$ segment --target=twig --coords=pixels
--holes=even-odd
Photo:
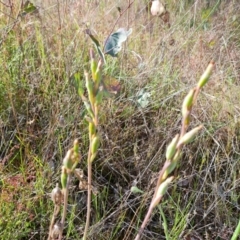
[[[165,171],[170,164],[171,163],[166,161],[163,167],[160,171],[157,183],[155,190],[154,195],[153,197],[149,208],[147,214],[146,214],[141,226],[136,237],[135,236],[135,240],[140,240],[142,233],[147,224],[150,219],[152,212],[155,206],[153,204],[154,199],[155,201],[155,197],[157,193],[158,188],[161,183],[162,179],[162,177]]]

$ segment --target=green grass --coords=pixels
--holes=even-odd
[[[198,235],[205,239],[230,239],[239,221],[239,152],[240,133],[239,128],[239,96],[240,36],[239,7],[235,1],[212,1],[208,7],[203,2],[185,1],[166,1],[170,17],[170,26],[159,18],[153,18],[146,11],[143,1],[135,1],[127,14],[122,16],[115,29],[129,25],[133,31],[118,58],[113,59],[107,55],[107,64],[104,68],[104,74],[120,81],[122,90],[119,95],[105,99],[99,111],[101,144],[98,156],[93,165],[93,184],[99,192],[92,200],[92,218],[91,216],[89,239],[134,239],[149,206],[158,173],[164,163],[166,147],[177,132],[181,124],[181,103],[187,92],[194,86],[210,60],[214,57],[216,65],[212,78],[199,97],[193,112],[191,127],[204,123],[204,131],[196,140],[185,149],[176,177],[161,205],[166,221],[169,239],[192,238]],[[84,81],[83,70],[89,70],[89,49],[92,45],[91,41],[84,32],[87,23],[102,44],[110,31],[117,17],[117,2],[101,1],[100,5],[87,1],[81,5],[79,0],[68,3],[48,1],[39,1],[39,13],[30,13],[16,21],[21,3],[14,3],[13,9],[6,5],[0,3],[1,14],[0,18],[1,40],[0,53],[0,197],[0,239],[47,239],[50,219],[53,212],[53,206],[49,194],[60,179],[62,160],[75,138],[79,139],[81,153],[83,158],[79,166],[87,177],[88,130],[84,116],[86,112],[70,76],[76,72],[80,73],[80,78]],[[70,191],[70,201],[64,234],[65,239],[81,239],[84,230],[86,211],[86,192],[78,188],[79,180],[73,179]],[[157,208],[144,234],[143,239],[166,239],[163,225],[163,216]],[[142,109],[137,104],[137,93],[143,88],[151,94],[148,106]],[[130,190],[135,181],[144,194],[132,194]],[[126,3],[121,3],[120,7],[124,9]]]

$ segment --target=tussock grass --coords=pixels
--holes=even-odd
[[[165,22],[157,17],[152,17],[146,10],[144,1],[135,1],[133,5],[119,21],[115,30],[121,27],[133,27],[133,32],[116,60],[107,56],[107,64],[103,74],[120,80],[122,88],[121,93],[117,96],[106,99],[99,110],[99,133],[102,139],[98,156],[93,165],[93,186],[99,191],[92,201],[92,214],[88,239],[134,239],[149,206],[159,171],[165,160],[165,148],[179,130],[181,121],[181,104],[185,95],[196,83],[210,59],[215,58],[216,68],[210,81],[198,98],[198,102],[193,111],[191,127],[204,123],[204,133],[185,149],[174,183],[164,198],[161,206],[166,220],[160,210],[156,210],[143,235],[143,239],[165,239],[166,231],[170,239],[189,239],[197,236],[201,239],[230,239],[239,221],[239,142],[240,138],[239,125],[239,65],[240,38],[239,6],[236,1],[212,1],[208,7],[203,1],[166,1],[171,20]],[[88,26],[101,42],[104,42],[118,15],[117,7],[126,8],[127,2],[121,1],[45,1],[32,1],[38,7],[38,11],[17,19],[21,6],[21,2],[7,1],[0,2],[0,28],[1,32],[0,51],[0,131],[1,135],[0,148],[0,206],[0,235],[2,239],[47,239],[50,216],[53,208],[49,194],[59,180],[62,160],[66,152],[72,145],[73,138],[79,139],[81,156],[85,159],[88,148],[88,135],[87,124],[84,118],[86,113],[82,102],[77,95],[71,76],[76,72],[82,73],[81,79],[84,80],[84,69],[89,69],[89,60],[88,49],[93,45],[84,31]],[[68,228],[64,229],[65,239],[79,239],[84,230],[86,211],[87,191],[79,190],[77,179],[73,182],[69,193],[70,203],[66,220]],[[143,88],[151,94],[150,101],[147,107],[140,108],[137,101],[137,93]],[[144,194],[134,194],[130,190],[135,184]],[[87,166],[83,160],[80,165],[87,177]],[[164,220],[167,225],[167,229],[162,226]]]

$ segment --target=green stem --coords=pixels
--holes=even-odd
[[[168,232],[167,221],[163,210],[161,206],[162,205],[158,205],[158,207],[160,211],[160,213],[163,219],[163,226],[166,240],[169,240],[170,239],[169,236]]]
[[[87,240],[87,235],[90,223],[90,219],[91,205],[91,186],[92,174],[92,170],[91,155],[91,151],[89,146],[88,159],[88,189],[87,206],[87,212],[85,228],[84,233],[83,240]],[[90,146],[91,144],[91,139],[90,141]]]
[[[235,230],[231,239],[232,240],[237,240],[238,238],[239,235],[240,237],[240,219],[238,223],[238,224]]]
[[[67,213],[68,196],[69,191],[69,187],[70,183],[71,173],[69,173],[68,176],[67,181],[67,185],[65,189],[64,190],[64,203],[62,216],[61,223],[61,229],[58,240],[62,240],[62,234],[64,226]]]

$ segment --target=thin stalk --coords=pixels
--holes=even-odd
[[[154,206],[153,202],[155,199],[155,197],[157,193],[159,187],[162,181],[162,177],[165,171],[170,164],[170,162],[165,162],[165,163],[159,174],[158,182],[157,183],[154,194],[153,198],[152,198],[150,206],[148,210],[147,214],[146,214],[141,226],[135,239],[136,240],[140,240],[141,238],[142,233],[145,228],[146,227],[149,220],[151,216],[153,210],[155,206]],[[161,202],[161,199],[160,200]]]
[[[140,228],[136,237],[135,236],[135,240],[140,240],[141,238],[142,233],[146,226],[149,220],[151,215],[154,208],[152,204],[151,204],[145,217],[143,222],[142,223],[141,227]]]
[[[153,203],[153,200],[152,202],[144,219],[136,237],[135,236],[135,240],[140,240],[142,235],[143,231],[147,225],[151,217],[153,210],[155,207]],[[162,197],[161,197],[159,201],[161,201]]]
[[[166,161],[162,169],[160,170],[158,179],[155,190],[154,195],[152,199],[152,202],[155,198],[159,187],[162,182],[162,177],[165,171],[168,167],[170,164],[170,162],[168,161]]]
[[[64,201],[63,210],[61,222],[61,229],[58,240],[61,240],[62,239],[62,235],[64,226],[67,213],[68,197],[69,191],[69,187],[70,183],[71,173],[69,173],[68,176],[67,181],[67,185],[65,189],[64,190]]]
[[[186,117],[190,116],[192,112],[192,108],[191,108],[188,113],[188,116],[184,116],[182,120],[182,124],[181,129],[180,138],[183,137],[183,136],[186,132],[189,125],[187,125],[185,124],[186,118]],[[193,98],[193,104],[191,105],[195,105],[196,101],[200,91],[200,88],[198,86],[195,88],[195,92]]]
[[[87,236],[90,223],[91,204],[92,184],[92,163],[93,159],[92,158],[95,153],[96,156],[96,153],[92,152],[92,147],[94,136],[95,138],[97,134],[95,129],[94,133],[93,133],[89,131],[89,146],[87,162],[88,168],[88,187],[87,206],[87,213],[85,226],[83,240],[87,240]],[[96,129],[98,125],[98,107],[95,101],[96,101],[95,97],[97,96],[95,94],[94,98],[90,98],[89,96],[89,99],[93,113],[91,117],[91,120],[95,126]],[[87,82],[88,80],[88,75],[85,71],[85,75]],[[99,69],[97,70],[100,70],[101,62],[100,62],[98,66]],[[90,55],[93,59],[93,55],[90,51]],[[99,82],[99,79],[95,79],[93,80],[98,80]]]
[[[88,156],[88,161],[87,159],[88,163],[88,188],[87,205],[87,213],[85,227],[84,233],[83,240],[87,240],[87,235],[90,223],[90,219],[91,205],[91,186],[92,174],[92,170],[91,155],[91,151],[89,147]],[[91,146],[91,141],[90,144]]]
[[[51,240],[52,238],[52,232],[54,225],[56,217],[58,214],[60,210],[60,206],[59,205],[55,205],[54,207],[54,211],[52,217],[49,229],[49,233],[48,240]]]

